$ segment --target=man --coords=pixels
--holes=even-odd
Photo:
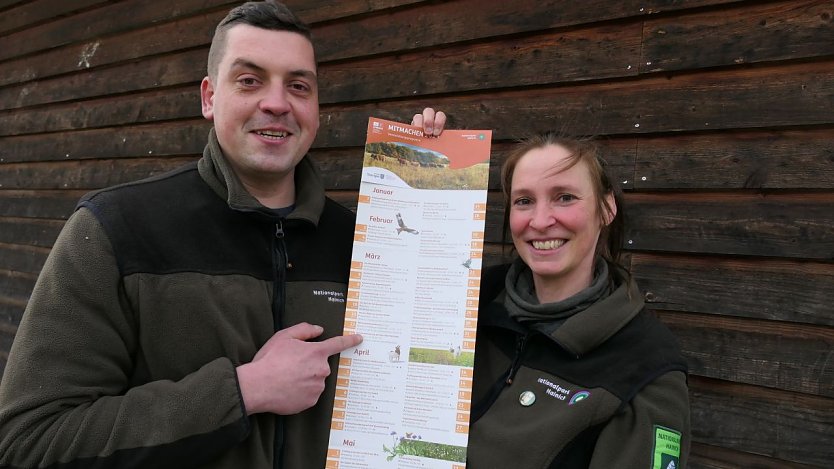
[[[361,342],[359,335],[341,335],[354,225],[354,214],[327,198],[317,172],[306,156],[319,127],[317,68],[309,31],[284,5],[269,1],[246,4],[233,10],[217,27],[208,58],[208,75],[201,84],[202,115],[215,123],[202,158],[196,163],[153,178],[97,191],[84,197],[62,231],[44,267],[20,325],[0,388],[0,468],[71,467],[324,468],[335,383],[336,354]],[[412,122],[435,136],[444,128],[445,116],[428,108]]]

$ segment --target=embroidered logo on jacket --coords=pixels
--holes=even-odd
[[[681,433],[671,429],[656,425],[654,427],[654,447],[652,469],[676,469],[679,464],[681,439]]]
[[[545,392],[547,395],[562,401],[568,401],[568,405],[573,405],[589,397],[591,393],[587,390],[577,391],[574,395],[572,390],[568,389],[545,378],[538,378],[537,382],[546,386]]]
[[[314,296],[326,296],[329,302],[341,303],[345,303],[345,294],[337,291],[315,289],[312,291]]]

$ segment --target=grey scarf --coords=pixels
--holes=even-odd
[[[574,295],[559,302],[540,304],[537,298],[530,268],[519,258],[514,261],[507,274],[505,282],[506,293],[504,303],[509,313],[510,317],[521,323],[539,321],[549,321],[558,320],[563,321],[574,314],[587,308],[602,298],[608,295],[611,291],[608,280],[608,265],[604,259],[598,256],[595,262],[593,281],[590,286]]]

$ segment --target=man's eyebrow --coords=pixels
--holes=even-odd
[[[243,69],[248,69],[265,74],[268,71],[263,67],[250,60],[243,58],[238,58],[233,61],[230,67],[231,70],[242,68]],[[310,80],[317,81],[317,76],[314,71],[305,69],[298,69],[290,72],[290,76],[305,78]]]
[[[230,69],[234,69],[241,68],[250,69],[261,72],[263,72],[266,70],[264,68],[249,60],[244,58],[236,58],[230,66]]]

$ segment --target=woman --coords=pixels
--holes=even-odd
[[[618,262],[623,227],[622,206],[595,145],[591,141],[571,139],[547,132],[525,141],[508,157],[501,172],[506,219],[518,257],[512,264],[486,271],[482,280],[467,468],[684,468],[690,442],[686,365],[669,330],[645,312],[642,295],[625,269]]]

